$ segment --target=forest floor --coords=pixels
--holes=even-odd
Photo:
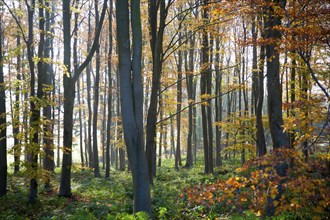
[[[78,220],[103,219],[143,219],[142,215],[138,217],[131,215],[132,211],[132,199],[133,195],[132,188],[131,174],[126,171],[117,171],[111,170],[110,179],[98,178],[94,178],[92,170],[74,164],[72,175],[72,197],[68,198],[59,198],[57,195],[60,175],[58,167],[52,184],[53,186],[53,192],[48,192],[39,187],[39,199],[37,203],[33,205],[27,204],[28,192],[28,180],[21,174],[16,175],[10,174],[8,182],[9,184],[9,190],[6,196],[0,199],[0,219],[74,219]],[[209,198],[211,202],[214,198],[209,197],[204,192],[210,191],[208,187],[221,182],[231,180],[230,184],[235,184],[232,180],[238,180],[236,169],[242,166],[238,159],[226,160],[221,168],[215,168],[215,175],[207,175],[203,174],[203,170],[202,161],[198,162],[192,169],[181,169],[177,171],[174,168],[174,160],[167,159],[162,161],[162,167],[157,167],[157,176],[154,180],[154,185],[152,188],[152,207],[154,219],[258,219],[258,210],[254,213],[247,208],[238,212],[236,208],[227,209],[225,208],[220,209],[216,206],[211,206],[203,200]],[[195,193],[197,197],[193,197],[197,202],[193,204],[189,202],[186,196]],[[321,210],[322,218],[327,215],[329,208]],[[291,215],[281,216],[275,219],[291,219]],[[198,195],[203,197],[202,204],[198,204]],[[295,214],[293,219],[299,219]],[[185,190],[192,189],[189,193]],[[202,193],[198,190],[202,189]]]

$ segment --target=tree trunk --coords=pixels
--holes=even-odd
[[[43,67],[43,61],[42,61],[44,41],[44,24],[45,22],[43,12],[43,7],[40,6],[43,5],[43,0],[38,0],[39,10],[39,25],[40,37],[38,47],[38,56],[40,59],[37,64],[38,78],[37,85],[37,95],[35,92],[35,68],[33,58],[34,55],[33,50],[33,41],[34,37],[33,32],[33,21],[35,6],[35,1],[32,1],[30,6],[27,4],[28,15],[29,33],[29,38],[27,43],[28,51],[28,56],[30,72],[31,76],[30,85],[31,92],[30,90],[31,99],[37,97],[40,101],[42,98],[42,91],[43,73],[42,75]],[[38,163],[38,157],[40,149],[39,143],[40,121],[40,110],[34,100],[30,100],[30,107],[32,112],[30,120],[31,126],[35,128],[35,129],[32,135],[32,140],[30,144],[30,151],[29,160],[33,175],[31,176],[30,181],[30,186],[29,197],[28,202],[32,204],[36,203],[37,199],[38,189],[37,177]]]
[[[252,64],[253,91],[254,97],[255,103],[254,101],[256,120],[256,152],[257,156],[262,156],[267,153],[266,147],[262,117],[262,111],[264,91],[264,79],[263,81],[264,75],[264,69],[265,47],[261,45],[260,54],[260,63],[258,69],[257,54],[257,40],[256,23],[255,18],[253,18],[252,25],[252,35],[253,39]]]
[[[207,173],[213,173],[213,151],[212,142],[213,136],[212,138],[211,109],[211,104],[210,100],[208,96],[211,95],[211,73],[209,69],[209,42],[207,30],[203,28],[202,37],[202,66],[201,83],[200,81],[201,89],[201,99],[205,101],[201,104],[202,118],[203,141],[204,155],[204,161],[205,165],[204,172]],[[208,20],[208,9],[203,7],[202,16],[205,21]],[[203,4],[206,5],[208,4],[208,0],[203,0]]]
[[[173,153],[175,156],[175,148],[174,133],[174,124],[172,116],[170,119],[170,124],[171,130],[170,128],[171,132],[170,130],[171,134],[171,138],[170,136],[171,140],[170,154],[170,158],[172,158]]]
[[[100,71],[100,59],[99,44],[96,49],[96,69],[94,85],[94,89],[93,118],[93,160],[94,176],[96,177],[100,177],[99,165],[98,148],[98,140],[97,136],[98,128],[98,116],[99,96],[99,91]],[[98,25],[99,20],[98,5],[97,1],[95,1],[95,18],[96,22],[95,26],[96,28],[99,24]]]
[[[125,171],[126,167],[126,153],[124,148],[122,147],[120,147],[119,150],[119,170],[121,171]],[[121,134],[120,136],[121,140],[123,138]]]
[[[85,97],[83,92],[82,97],[82,106],[84,106],[83,110],[82,111],[83,124],[84,138],[84,147],[85,145],[84,152],[84,157],[85,165],[86,167],[90,167],[89,163],[88,146],[88,142],[87,127],[86,116],[85,101]],[[83,76],[82,77],[82,82],[85,82],[85,80]]]
[[[75,84],[72,77],[70,76],[71,66],[71,35],[70,37],[71,29],[71,25],[70,0],[63,0],[63,22],[64,56],[64,64],[66,68],[67,73],[63,75],[64,93],[64,113],[63,128],[64,126],[63,135],[63,151],[61,179],[60,185],[59,196],[64,196],[68,197],[71,196],[71,177],[72,155],[72,141],[73,119],[73,110],[75,94]]]
[[[270,128],[273,144],[273,148],[275,149],[284,147],[285,148],[289,147],[287,134],[283,130],[282,102],[282,90],[280,82],[280,76],[279,72],[280,66],[279,54],[274,43],[270,43],[266,45],[267,69],[267,79],[268,101],[269,120]],[[267,9],[268,14],[269,14],[265,21],[266,40],[271,39],[269,40],[275,41],[280,39],[281,35],[280,31],[274,28],[281,24],[281,19],[279,15],[275,15],[273,6],[269,6]],[[286,1],[284,0],[274,0],[273,2],[284,9]]]
[[[182,104],[181,105],[182,99],[182,64],[183,66],[182,57],[182,53],[180,49],[178,52],[178,61],[177,65],[178,71],[177,90],[177,112],[180,112]],[[176,146],[175,163],[175,167],[178,171],[180,165],[181,166],[182,166],[181,153],[181,113],[180,113],[176,115],[177,135],[177,142]],[[178,36],[179,40],[179,46],[181,43],[182,34],[180,31]]]
[[[295,77],[296,79],[296,67],[297,65],[296,60],[294,56],[296,56],[296,54],[294,50],[292,53],[293,58],[292,59],[291,75],[290,80],[290,102],[293,103],[295,102],[296,98],[295,86],[296,82]],[[293,130],[289,135],[289,139],[290,147],[292,148],[296,147],[294,146],[295,138],[295,131]],[[294,107],[292,106],[290,110],[291,110],[291,116],[294,116]]]
[[[165,1],[160,1],[159,4],[153,0],[149,0],[149,12],[150,38],[150,43],[152,55],[152,85],[151,89],[150,102],[147,116],[146,133],[146,152],[148,163],[148,167],[150,179],[150,183],[153,184],[153,178],[156,174],[156,130],[157,119],[158,101],[158,95],[160,88],[160,82],[162,69],[163,57],[163,39],[165,26],[165,22],[168,8]],[[159,24],[158,21],[158,10],[159,12]],[[171,2],[169,0],[168,4]]]
[[[160,132],[159,132],[160,134],[158,148],[158,167],[161,167],[162,159],[162,147],[163,143],[164,129],[164,123],[160,123]],[[160,116],[160,120],[164,119],[163,118],[163,109],[162,96],[161,94],[159,98],[160,100],[159,108],[160,114],[159,112]]]
[[[79,0],[77,0],[75,3],[75,9],[77,10],[74,14],[74,31],[73,36],[74,34],[73,51],[73,56],[74,68],[74,72],[76,72],[78,68],[78,30],[79,26],[78,22],[79,15],[78,11],[79,7]],[[79,133],[80,133],[79,138],[80,144],[79,142],[80,149],[80,153],[81,163],[83,167],[84,165],[83,146],[83,136],[82,119],[81,93],[80,80],[78,80],[77,85],[78,104],[79,108],[78,112],[79,116]]]
[[[187,147],[187,154],[185,168],[189,168],[193,166],[193,125],[194,127],[193,120],[193,109],[194,107],[192,105],[195,100],[193,95],[194,91],[194,82],[193,78],[194,68],[194,55],[195,37],[191,37],[190,41],[189,58],[189,63],[187,71],[186,69],[187,74],[186,79],[187,88],[188,100],[188,104],[190,105],[188,109],[188,126]]]
[[[92,168],[93,166],[93,161],[92,142],[92,115],[91,96],[91,70],[90,65],[87,65],[86,69],[87,83],[87,96],[88,116],[88,139],[87,144],[88,148],[89,162],[89,167]],[[90,50],[91,44],[91,9],[89,10],[88,19],[88,33],[87,50]]]
[[[0,31],[0,128],[1,126],[0,133],[0,197],[6,194],[7,188],[7,142],[6,135],[7,137],[6,124],[6,98],[4,81],[3,60],[4,62],[3,55],[3,43],[4,39],[3,32],[4,31]],[[0,19],[0,29],[2,30],[3,20],[2,14],[1,12]]]
[[[53,126],[52,111],[52,107],[50,104],[52,97],[51,90],[49,88],[51,88],[52,84],[53,68],[51,64],[44,63],[44,84],[48,89],[46,90],[45,95],[47,104],[44,108],[43,115],[47,120],[46,124],[44,126],[44,146],[45,144],[44,151],[45,153],[43,161],[44,169],[49,172],[45,183],[45,190],[51,190],[51,184],[50,184],[52,173],[53,175],[55,167],[54,158],[54,154],[53,145],[54,147],[53,138]],[[51,51],[53,46],[53,41],[51,36],[47,34],[45,41],[44,55],[45,59],[52,59],[51,55]],[[51,32],[51,26],[54,22],[54,18],[53,20],[48,10],[45,10],[45,19],[47,20],[51,19],[49,22],[46,22],[46,33]],[[48,1],[44,3],[46,7],[50,7],[50,3]]]
[[[17,55],[17,65],[16,69],[17,73],[17,83],[15,91],[15,101],[13,119],[13,123],[12,121],[13,127],[14,147],[14,173],[15,173],[19,172],[20,168],[21,145],[20,141],[18,137],[20,124],[20,119],[19,110],[20,106],[19,101],[20,92],[21,68],[21,50],[19,49],[19,51]],[[21,38],[19,34],[18,34],[16,38],[16,42],[17,49],[21,47]],[[21,17],[17,18],[20,19],[20,18]]]
[[[125,99],[121,99],[121,108],[125,141],[128,153],[129,163],[131,167],[133,180],[133,197],[134,205],[133,209],[134,213],[141,211],[145,211],[151,216],[150,186],[147,161],[144,149],[143,126],[143,90],[141,72],[142,34],[140,16],[140,0],[132,0],[131,5],[131,20],[133,40],[132,50],[133,54],[133,59],[130,58],[131,50],[129,44],[130,40],[129,35],[129,11],[128,0],[116,1],[117,29],[117,33],[119,57],[120,88],[121,97],[125,97]]]
[[[216,58],[215,56],[216,76],[215,95],[218,96],[215,100],[215,121],[217,122],[221,122],[222,120],[222,98],[221,94],[222,86],[222,73],[220,69],[221,68],[222,58],[220,58],[220,37],[217,37],[216,40]],[[222,164],[221,151],[221,136],[222,134],[221,129],[222,128],[216,127],[216,133],[215,131],[216,137],[216,162],[215,166],[221,166]]]
[[[106,10],[107,6],[107,0],[104,1],[104,2],[99,24],[96,31],[93,44],[87,56],[82,64],[78,68],[72,76],[71,71],[71,37],[70,35],[71,31],[71,27],[70,0],[63,0],[63,18],[64,60],[64,64],[66,68],[63,81],[64,85],[64,123],[63,146],[64,147],[63,154],[62,169],[59,196],[63,196],[68,197],[71,195],[71,176],[72,154],[72,143],[73,121],[73,112],[75,93],[75,84],[79,78],[82,72],[90,62],[98,46],[99,39]]]
[[[84,167],[85,165],[84,161],[84,157],[83,136],[83,118],[82,109],[81,95],[80,90],[81,92],[80,80],[78,80],[77,85],[78,104],[79,108],[79,127],[79,138],[80,154],[81,166]]]
[[[106,134],[107,132],[106,141],[106,163],[105,178],[109,178],[110,176],[110,152],[111,136],[111,132],[112,110],[112,62],[112,46],[113,42],[112,37],[112,24],[113,6],[113,2],[114,1],[110,0],[109,5],[110,3],[110,7],[108,15],[109,40],[108,57],[107,65],[108,65],[108,93],[107,102],[108,106],[107,113],[107,123]]]

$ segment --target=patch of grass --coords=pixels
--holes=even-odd
[[[9,191],[5,197],[0,198],[0,219],[8,220],[13,219],[41,219],[45,220],[50,219],[111,219],[136,219],[140,220],[147,219],[143,214],[132,215],[133,194],[131,173],[126,171],[123,172],[111,170],[110,179],[98,178],[94,178],[93,170],[85,167],[83,168],[78,165],[73,165],[71,182],[73,196],[69,198],[61,198],[57,196],[60,178],[60,169],[56,169],[52,182],[53,192],[48,192],[43,189],[42,183],[39,184],[39,189],[38,202],[32,206],[27,203],[29,182],[22,173],[9,175]],[[202,216],[197,212],[187,209],[183,201],[179,199],[182,189],[191,186],[202,183],[211,183],[233,171],[236,164],[226,165],[222,168],[217,168],[214,175],[207,175],[203,174],[203,161],[200,156],[192,169],[181,168],[178,170],[174,170],[174,159],[166,159],[162,161],[162,167],[157,167],[157,176],[154,180],[154,184],[151,188],[152,200],[152,207],[153,219],[185,219],[190,218],[195,219],[208,218],[208,216]]]

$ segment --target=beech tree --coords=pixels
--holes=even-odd
[[[265,1],[268,5],[265,12],[265,21],[264,25],[265,29],[265,39],[270,41],[266,46],[267,70],[267,81],[268,103],[268,109],[270,129],[273,143],[273,148],[289,147],[289,144],[287,134],[283,130],[282,95],[282,90],[280,82],[280,54],[277,47],[276,43],[281,37],[281,32],[277,28],[281,23],[281,15],[274,14],[275,8],[273,7],[279,7],[283,10],[286,4],[286,0],[275,0],[269,1]],[[269,3],[274,3],[274,5]]]
[[[201,105],[202,119],[203,142],[204,154],[204,162],[205,167],[204,172],[207,173],[213,173],[213,138],[212,123],[211,102],[209,98],[211,94],[211,84],[212,74],[209,67],[209,54],[210,48],[208,34],[206,28],[204,28],[202,34],[202,68],[200,88],[201,92],[201,99],[206,101]],[[208,6],[209,0],[203,0],[202,16],[203,20],[206,24],[209,20],[209,11]]]
[[[106,140],[106,163],[105,178],[109,178],[110,176],[110,154],[111,130],[111,126],[112,112],[111,108],[112,102],[112,59],[112,47],[113,49],[112,43],[113,45],[112,34],[113,34],[112,30],[113,18],[112,20],[113,12],[113,1],[111,0],[109,1],[110,7],[110,8],[108,12],[108,28],[109,34],[108,38],[109,38],[108,59],[107,63],[108,67],[108,82],[109,84],[107,101],[108,107],[107,115]]]
[[[105,16],[107,5],[107,0],[104,1],[100,19],[96,28],[96,31],[93,43],[91,49],[85,59],[83,63],[78,67],[76,71],[72,72],[71,67],[71,19],[70,0],[63,0],[62,4],[63,6],[63,28],[64,58],[64,62],[63,62],[65,66],[63,78],[64,92],[64,118],[63,123],[64,127],[63,136],[63,145],[64,147],[63,154],[61,178],[59,193],[59,196],[63,196],[67,197],[71,196],[71,177],[72,155],[72,143],[73,121],[73,111],[75,95],[75,85],[80,76],[82,72],[90,62],[98,46],[99,42],[99,37],[101,32],[102,26]]]
[[[143,89],[141,71],[142,36],[140,10],[140,0],[131,0],[131,14],[129,14],[129,4],[128,0],[116,1],[117,33],[119,64],[120,86],[122,120],[123,124],[124,136],[133,179],[133,199],[134,205],[133,210],[134,212],[144,211],[151,215],[150,187],[149,176],[146,156],[144,149],[143,118]],[[132,35],[132,46],[130,46],[130,35],[129,26],[131,23]]]
[[[50,63],[45,62],[43,68],[44,75],[43,82],[46,89],[45,92],[45,97],[47,98],[46,102],[46,106],[44,108],[43,114],[46,120],[44,127],[44,151],[45,153],[43,161],[44,169],[49,171],[47,181],[46,179],[45,188],[49,190],[51,189],[50,181],[55,167],[54,154],[53,127],[52,111],[51,100],[54,93],[51,88],[54,80],[54,76],[53,65]],[[53,60],[54,56],[53,55],[53,48],[54,44],[53,38],[50,33],[54,33],[52,25],[54,25],[54,19],[51,17],[54,16],[54,12],[50,13],[49,10],[45,10],[45,32],[49,33],[45,35],[44,50],[43,55],[45,60],[49,59]],[[50,1],[45,1],[45,7],[50,8],[54,8],[54,1],[51,6]]]
[[[0,13],[0,197],[6,194],[7,188],[7,139],[6,134],[7,136],[6,127],[6,105],[4,77],[3,64],[4,60],[3,41],[4,36],[3,31],[3,22],[2,13]],[[0,11],[2,10],[1,8]]]
[[[156,133],[157,117],[158,101],[159,99],[158,94],[160,90],[160,85],[161,75],[163,67],[164,56],[163,47],[163,42],[165,26],[165,23],[169,8],[173,4],[173,0],[166,1],[158,0],[148,0],[148,15],[150,40],[150,44],[152,56],[152,82],[151,89],[150,100],[147,117],[146,132],[146,150],[150,180],[151,183],[153,183],[153,178],[156,174]]]

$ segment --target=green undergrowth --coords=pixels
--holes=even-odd
[[[100,178],[94,178],[92,169],[87,168],[83,168],[78,165],[74,165],[72,171],[72,196],[69,198],[61,198],[57,196],[60,177],[60,169],[57,168],[52,182],[53,192],[46,191],[39,183],[38,203],[32,205],[27,203],[29,180],[25,178],[23,173],[14,174],[10,173],[8,181],[8,194],[0,199],[0,219],[79,219],[145,219],[145,213],[139,213],[136,215],[132,215],[132,201],[133,197],[131,173],[127,171],[124,172],[111,170],[110,179]],[[180,219],[185,218],[185,209],[183,201],[179,197],[183,188],[202,183],[205,184],[214,182],[219,178],[226,178],[226,176],[230,176],[232,171],[240,165],[236,160],[229,161],[223,167],[215,170],[215,175],[207,175],[203,174],[202,158],[199,158],[197,164],[191,169],[180,168],[179,170],[174,170],[174,159],[167,159],[162,161],[162,167],[157,167],[157,176],[154,180],[154,184],[151,189],[152,199],[152,213],[154,219]],[[100,175],[104,176],[103,171]]]
[[[33,205],[27,204],[29,181],[21,173],[9,175],[8,194],[0,199],[0,219],[54,219],[85,220],[101,219],[114,220],[127,219],[142,220],[148,218],[145,213],[132,214],[132,202],[133,196],[131,172],[111,170],[110,179],[100,178],[94,178],[93,170],[74,165],[72,171],[72,196],[68,198],[61,198],[57,196],[61,169],[57,168],[52,182],[53,192],[46,191],[39,183],[38,202]],[[152,219],[257,219],[258,210],[249,208],[245,201],[251,201],[247,194],[237,194],[245,188],[236,191],[231,188],[238,184],[249,183],[249,172],[254,171],[253,164],[242,169],[236,170],[241,166],[239,158],[226,159],[221,167],[215,169],[213,175],[204,175],[203,161],[200,156],[192,169],[181,168],[178,170],[174,170],[174,159],[167,159],[162,161],[162,167],[157,167],[157,176],[151,189],[152,199]],[[279,215],[273,219],[297,219],[296,212],[283,212],[283,215]],[[191,188],[190,195],[196,201],[189,201],[182,196]],[[204,194],[209,189],[213,197],[206,198]],[[233,196],[232,201],[227,200],[223,203],[220,196],[229,199]],[[219,199],[218,205],[211,202],[217,199]],[[213,185],[218,187],[218,191],[214,191]],[[226,189],[226,183],[232,184]],[[223,194],[221,190],[225,190],[228,194]],[[297,190],[296,194],[301,193]]]

